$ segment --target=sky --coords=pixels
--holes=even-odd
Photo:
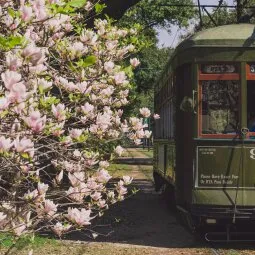
[[[172,32],[170,35],[166,30],[158,30],[159,34],[158,38],[159,40],[158,46],[161,47],[174,47],[180,42],[179,37],[184,31],[179,30],[179,28],[173,25]],[[203,5],[217,5],[219,1],[220,0],[200,0],[200,4]],[[233,0],[226,0],[226,1],[229,5],[233,5]],[[197,0],[193,0],[194,3],[197,4]],[[209,10],[211,9],[207,8],[208,11],[211,11]]]

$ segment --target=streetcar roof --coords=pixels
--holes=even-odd
[[[254,24],[232,24],[228,25],[220,26],[204,30],[193,35],[188,38],[178,45],[176,49],[177,53],[185,49],[193,47],[255,47],[255,28]]]

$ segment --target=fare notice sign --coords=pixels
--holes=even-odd
[[[255,188],[255,147],[237,146],[197,146],[196,165],[196,187],[221,188],[237,188],[235,187],[244,188]]]

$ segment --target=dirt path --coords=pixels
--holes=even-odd
[[[153,184],[144,173],[140,171],[139,166],[133,166],[130,175],[135,178],[132,186],[140,190],[137,194],[130,198],[113,207],[97,222],[98,226],[94,230],[101,234],[96,240],[96,242],[116,242],[125,244],[142,245],[146,246],[171,248],[182,247],[196,247],[197,245],[192,235],[185,230],[176,220],[175,216],[168,208],[162,196],[154,191]],[[89,240],[86,236],[78,235],[73,235],[72,238],[83,240]],[[108,227],[99,227],[103,225],[108,225]],[[107,232],[111,232],[111,235],[107,236]]]

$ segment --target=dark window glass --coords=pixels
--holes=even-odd
[[[255,132],[255,81],[247,81],[247,126],[250,132]]]
[[[215,81],[202,81],[202,134],[227,134],[236,133],[237,129],[238,121],[239,92],[239,81]]]

